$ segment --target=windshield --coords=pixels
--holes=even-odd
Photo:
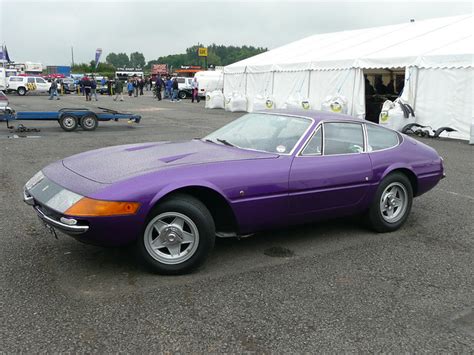
[[[244,115],[244,116],[232,122],[203,138],[205,140],[211,141],[216,143],[236,146],[240,148],[258,150],[273,153],[286,154],[290,153],[301,137],[311,124],[312,120],[305,118],[280,115],[256,113]]]

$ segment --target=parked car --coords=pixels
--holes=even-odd
[[[192,96],[192,87],[191,85],[193,78],[185,77],[177,77],[178,85],[178,96],[180,99],[184,99]]]
[[[220,69],[215,71],[201,71],[196,73],[194,77],[197,79],[199,86],[198,95],[201,97],[205,97],[207,92],[211,92],[217,90],[223,91],[223,86],[224,82],[223,77],[223,73]]]
[[[277,110],[247,114],[203,138],[184,142],[154,142],[108,147],[79,154],[49,165],[27,182],[24,189],[24,199],[47,225],[60,230],[86,243],[115,246],[134,243],[144,262],[159,273],[172,274],[188,272],[201,264],[213,247],[216,237],[235,237],[272,229],[316,221],[323,218],[363,214],[376,232],[391,232],[401,227],[409,216],[413,198],[430,190],[444,177],[443,160],[434,149],[407,136],[365,121],[343,115],[323,112]]]
[[[77,87],[75,83],[74,79],[70,78],[64,78],[62,79],[61,80],[62,86],[64,93],[68,93],[75,92],[77,91]]]
[[[44,79],[40,77],[28,76],[9,76],[7,83],[7,92],[17,92],[18,95],[23,96],[27,94],[25,93],[31,92],[44,93],[48,93],[50,88],[51,84]]]

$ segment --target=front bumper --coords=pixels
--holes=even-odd
[[[34,197],[30,195],[26,189],[24,189],[23,198],[25,203],[32,206],[40,219],[45,223],[66,233],[72,235],[78,235],[86,233],[89,229],[89,225],[80,225],[77,220],[56,214],[48,210],[46,206],[42,206],[42,205],[35,201]]]

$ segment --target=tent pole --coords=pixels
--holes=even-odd
[[[272,86],[271,95],[274,96],[274,83],[275,75],[275,71],[273,71],[272,74]]]
[[[312,71],[310,68],[308,71],[308,81],[307,98],[309,102],[310,99],[310,92],[311,76]]]

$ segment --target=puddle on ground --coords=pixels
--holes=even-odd
[[[19,135],[15,134],[13,135],[9,135],[6,137],[10,139],[25,138],[41,138],[41,136],[27,135]]]

